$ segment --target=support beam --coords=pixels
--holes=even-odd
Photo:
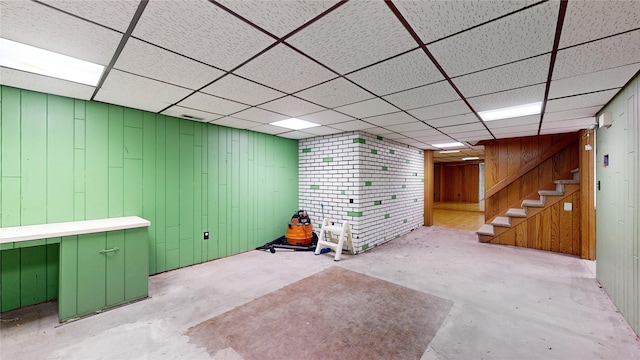
[[[434,155],[432,150],[425,150],[424,153],[424,226],[433,226],[433,216],[434,194]]]
[[[581,259],[595,260],[596,256],[596,241],[595,230],[596,214],[594,201],[595,197],[594,173],[595,169],[594,159],[595,153],[595,130],[580,130],[580,137],[579,159],[580,163],[580,223],[581,245]],[[590,150],[586,149],[590,146]]]

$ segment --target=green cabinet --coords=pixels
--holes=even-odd
[[[148,297],[148,227],[130,229],[62,237],[60,245],[59,296],[59,320],[63,321],[78,317],[132,301]]]

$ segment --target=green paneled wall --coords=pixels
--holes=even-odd
[[[149,273],[153,274],[250,250],[282,235],[286,225],[298,205],[298,170],[297,141],[264,134],[195,122],[123,107],[44,94],[3,86],[0,95],[0,227],[137,215],[151,221],[149,232]],[[42,248],[36,247],[15,249],[5,244],[1,253],[0,300],[2,311],[55,298],[58,286],[58,244],[52,244]],[[203,231],[210,231],[210,240],[203,240]]]

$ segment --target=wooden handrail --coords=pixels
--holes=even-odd
[[[488,198],[496,194],[503,189],[542,163],[567,146],[576,141],[576,138],[569,137],[565,137],[563,141],[557,143],[546,151],[543,155],[532,160],[520,168],[518,172],[508,176],[485,191],[485,198]]]

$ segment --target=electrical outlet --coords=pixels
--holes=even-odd
[[[206,231],[204,233],[204,240],[208,240],[209,238],[209,233],[210,232]]]

